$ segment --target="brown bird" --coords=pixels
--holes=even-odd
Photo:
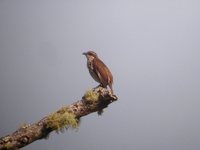
[[[92,51],[89,51],[82,54],[85,55],[87,59],[87,66],[90,74],[93,78],[93,79],[99,83],[101,84],[99,85],[105,88],[107,88],[108,85],[111,90],[111,91],[113,95],[113,90],[112,86],[113,82],[113,77],[110,71],[106,65],[99,59],[97,54],[96,53]]]

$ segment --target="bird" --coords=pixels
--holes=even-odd
[[[87,59],[87,67],[89,71],[89,72],[92,77],[96,82],[100,83],[99,87],[100,86],[104,88],[107,88],[108,85],[110,89],[112,94],[113,94],[113,86],[112,88],[113,82],[113,76],[110,70],[109,69],[104,63],[98,56],[94,51],[86,51],[88,52],[84,52],[83,55],[85,55]]]

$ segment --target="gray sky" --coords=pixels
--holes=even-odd
[[[112,71],[114,78],[114,92],[120,99],[108,107],[100,118],[95,113],[82,118],[81,126],[78,131],[69,130],[62,134],[51,133],[49,140],[40,140],[24,148],[26,150],[45,149],[100,150],[124,149],[131,150],[200,150],[200,144],[200,42],[200,0],[168,0],[164,1],[156,0],[125,0],[121,1],[111,0],[81,0],[77,1],[71,0],[60,0],[54,1],[48,0],[0,0],[0,119],[0,137],[11,133],[23,123],[33,123],[63,106],[79,100],[83,95],[85,91],[98,85],[90,76],[86,67],[86,59],[81,53],[88,50],[95,50]]]

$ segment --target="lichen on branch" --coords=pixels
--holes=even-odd
[[[82,100],[80,100],[70,105],[62,107],[62,108],[55,112],[45,117],[36,123],[24,125],[22,126],[13,133],[9,135],[0,138],[0,150],[4,150],[8,149],[11,150],[15,150],[23,147],[37,140],[42,139],[46,139],[47,136],[53,131],[63,131],[63,129],[71,127],[72,128],[78,128],[80,120],[80,118],[84,116],[94,112],[98,112],[98,115],[102,113],[104,108],[105,108],[111,103],[117,100],[117,97],[111,93],[108,89],[100,87],[98,87],[93,89],[86,92],[82,98]]]
[[[68,107],[64,107],[62,108],[58,111],[54,113],[53,113],[47,117],[47,122],[46,120],[47,128],[51,128],[53,130],[59,131],[63,131],[64,128],[68,129],[69,127],[74,128],[78,128],[79,123],[79,119],[77,119],[75,115],[71,112],[70,112]]]

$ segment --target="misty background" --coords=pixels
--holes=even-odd
[[[81,0],[59,0],[55,1],[49,0],[0,0],[0,119],[0,137],[11,133],[24,123],[34,123],[63,106],[81,99],[85,91],[98,85],[90,76],[86,67],[86,59],[81,53],[93,49],[112,71],[114,78],[114,92],[120,100],[108,106],[101,117],[94,113],[82,118],[81,124],[78,130],[69,130],[61,134],[51,133],[49,139],[37,141],[22,149],[27,150],[43,149],[100,150],[119,150],[123,149],[130,150],[200,150],[200,37],[200,0],[123,0]]]

